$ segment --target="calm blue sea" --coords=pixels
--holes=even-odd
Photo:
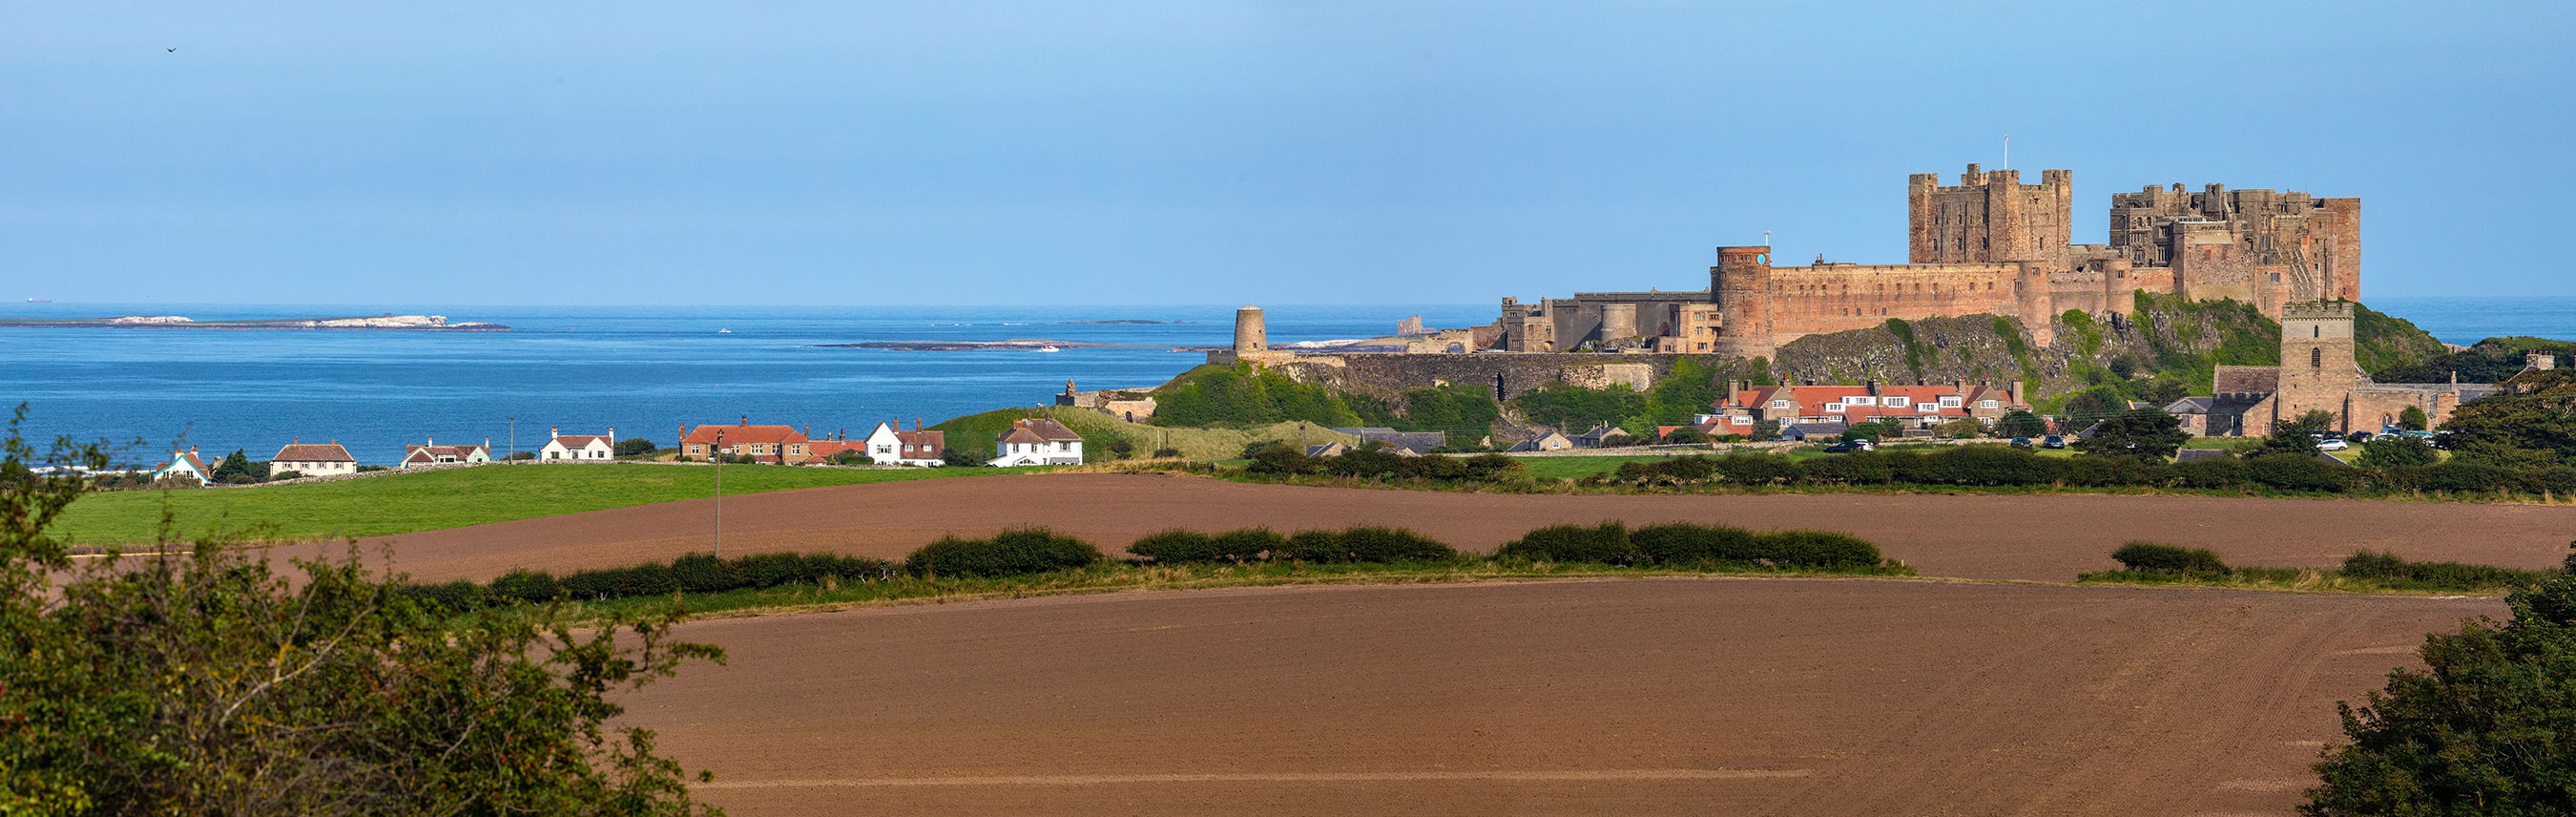
[[[5,303],[0,317],[185,316],[199,320],[424,313],[507,324],[511,333],[467,333],[159,330],[151,329],[0,329],[0,404],[30,403],[29,436],[144,441],[142,460],[182,437],[212,455],[241,448],[264,460],[289,440],[340,441],[364,464],[393,464],[407,442],[493,440],[497,454],[510,445],[513,423],[520,451],[542,446],[550,427],[672,442],[682,425],[750,419],[858,434],[884,420],[942,419],[1002,407],[1043,404],[1072,379],[1083,389],[1154,386],[1204,360],[1203,352],[1169,352],[1166,347],[1229,345],[1234,305],[1129,307],[466,307],[462,306]],[[1420,313],[1435,328],[1491,322],[1492,305],[1419,307],[1265,306],[1273,342],[1391,335],[1399,318]],[[934,352],[815,348],[816,344],[880,341],[999,340],[1011,337],[1145,345],[1152,348]],[[1065,325],[1092,320],[1190,321],[1179,325]]]
[[[0,329],[0,402],[31,404],[30,436],[144,441],[139,460],[182,438],[213,454],[243,448],[264,459],[290,439],[341,441],[364,463],[390,464],[423,437],[510,445],[513,423],[521,451],[543,445],[549,427],[671,442],[680,426],[738,419],[862,433],[879,420],[941,419],[1000,407],[1045,404],[1070,378],[1084,388],[1154,386],[1204,359],[1163,347],[1230,343],[1232,306],[1078,307],[493,307],[4,303],[0,317],[183,315],[201,320],[400,313],[509,324],[508,333],[230,331],[123,329]],[[2447,342],[2464,344],[2499,334],[2576,339],[2576,298],[2378,298],[2373,307],[2413,321]],[[1398,318],[1419,313],[1434,328],[1491,322],[1493,305],[1267,306],[1273,342],[1367,337],[1391,333]],[[916,340],[994,340],[1023,337],[1149,345],[1142,349],[928,352],[814,348],[816,344]],[[1066,325],[1064,321],[1121,320],[1190,321],[1181,325]]]

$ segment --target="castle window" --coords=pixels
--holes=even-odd
[[[2312,368],[2322,368],[2322,348],[2312,348],[2311,353],[2311,364]]]

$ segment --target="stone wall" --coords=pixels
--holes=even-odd
[[[1338,391],[1357,392],[1392,398],[1414,388],[1448,384],[1469,384],[1491,390],[1503,401],[1550,383],[1569,383],[1595,389],[1622,383],[1643,392],[1665,377],[1679,359],[1695,359],[1718,377],[1751,377],[1760,367],[1753,362],[1718,355],[1633,353],[1623,354],[1563,353],[1401,354],[1393,352],[1332,355],[1305,355],[1272,366],[1296,380],[1324,385]]]

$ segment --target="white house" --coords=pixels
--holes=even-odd
[[[192,447],[185,452],[174,452],[173,460],[151,474],[152,481],[157,482],[161,480],[174,477],[194,480],[200,486],[211,483],[212,466],[200,459],[196,449]]]
[[[473,464],[490,462],[488,440],[482,445],[436,445],[434,437],[428,439],[424,445],[406,445],[406,453],[399,466],[406,469],[429,465],[462,463]]]
[[[1014,420],[1012,430],[996,439],[996,457],[986,464],[997,467],[1015,467],[1037,465],[1077,465],[1083,463],[1082,438],[1055,420],[1042,418]]]
[[[614,458],[615,432],[613,426],[607,435],[562,435],[558,428],[550,429],[550,440],[538,453],[537,457],[540,462],[566,461],[607,461]]]
[[[306,476],[318,476],[357,473],[357,464],[344,447],[335,441],[327,444],[303,444],[298,441],[282,447],[272,459],[269,471],[273,475],[291,471]]]
[[[865,440],[865,454],[878,465],[895,464],[930,467],[943,465],[944,431],[922,429],[917,419],[915,430],[902,431],[892,422],[880,422]],[[1077,453],[1075,458],[1078,462],[1078,437],[1076,437]]]

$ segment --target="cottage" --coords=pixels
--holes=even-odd
[[[424,445],[406,445],[406,454],[398,466],[406,469],[443,464],[479,464],[490,462],[488,439],[483,445],[436,445],[434,437],[427,439]]]
[[[271,475],[294,472],[306,477],[357,473],[357,463],[344,447],[335,441],[324,444],[303,444],[297,441],[282,447],[272,459],[270,469]]]
[[[1052,418],[1016,419],[1010,431],[996,439],[996,457],[988,461],[988,465],[998,467],[1015,467],[1035,465],[1062,465],[1079,464],[1083,461],[1082,438]]]
[[[756,462],[770,464],[802,464],[813,460],[809,436],[789,425],[750,425],[746,415],[739,424],[731,425],[702,425],[690,430],[681,440],[682,455],[695,459],[708,459],[719,453],[726,457],[749,457]]]
[[[1961,419],[1973,419],[1990,426],[2008,412],[2031,408],[2021,397],[2018,383],[2002,388],[1960,382],[1945,386],[1884,385],[1873,381],[1861,386],[1773,386],[1747,387],[1738,382],[1727,397],[1713,404],[1711,413],[1699,415],[1695,424],[1720,426],[1728,433],[1750,434],[1755,422],[1772,421],[1783,427],[1804,423],[1830,423],[1851,424],[1876,421],[1894,422],[1902,428],[1931,428]]]
[[[196,449],[192,447],[183,452],[174,452],[172,460],[152,473],[151,480],[156,483],[166,479],[190,479],[200,486],[210,484],[212,480],[213,466],[200,459]],[[215,464],[220,464],[222,458],[218,458]]]
[[[1780,439],[1804,442],[1813,437],[1839,437],[1847,432],[1848,424],[1836,422],[1800,422],[1784,425],[1780,430]]]
[[[1516,453],[1523,452],[1554,451],[1567,450],[1576,447],[1571,439],[1558,432],[1549,432],[1540,436],[1524,440],[1510,447],[1507,451]]]
[[[1411,450],[1417,452],[1428,452],[1447,446],[1446,433],[1438,431],[1420,432],[1403,432],[1392,428],[1378,427],[1338,427],[1330,430],[1356,437],[1361,443],[1385,442],[1399,450]]]
[[[1621,428],[1608,424],[1604,424],[1569,438],[1576,447],[1594,448],[1610,446],[1633,442],[1633,435]]]
[[[612,426],[606,435],[563,435],[558,428],[550,428],[550,441],[537,453],[540,462],[586,461],[607,461],[615,458],[615,430]]]
[[[914,430],[904,432],[895,421],[882,422],[866,437],[864,454],[880,465],[896,464],[935,468],[944,464],[943,456],[945,449],[944,431],[923,429],[917,418]]]

